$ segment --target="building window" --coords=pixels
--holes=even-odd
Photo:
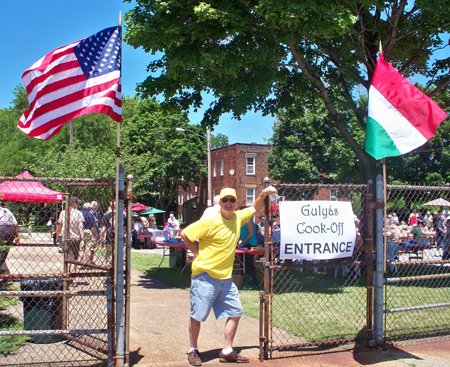
[[[254,203],[255,199],[255,188],[246,188],[246,205],[252,205]]]
[[[247,157],[246,160],[246,174],[249,175],[255,175],[255,157]]]
[[[184,191],[180,191],[179,198],[179,203],[181,206],[184,202]]]
[[[217,173],[217,161],[214,161],[213,174],[214,177],[216,177]]]
[[[205,188],[203,191],[203,204],[207,204],[207,191]]]
[[[221,174],[219,175],[223,176],[224,174],[224,161],[222,158],[221,163]]]

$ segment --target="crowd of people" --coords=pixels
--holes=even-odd
[[[100,245],[106,252],[106,256],[112,255],[112,247],[114,242],[113,221],[113,203],[111,202],[107,212],[106,212],[101,219],[98,210],[98,203],[95,201],[84,203],[80,212],[81,201],[75,197],[70,197],[69,202],[68,214],[64,209],[60,212],[56,224],[55,239],[59,246],[59,253],[66,251],[69,259],[81,262],[88,266],[95,266],[94,257],[96,251]],[[69,271],[74,271],[78,268],[74,264],[70,264]],[[68,228],[66,228],[66,215],[70,218]]]
[[[430,237],[433,243],[439,248],[443,250],[442,260],[449,260],[450,230],[450,220],[448,220],[449,213],[445,210],[436,211],[432,215],[431,211],[423,212],[414,209],[407,217],[400,221],[398,215],[394,212],[388,215],[385,227],[385,232],[388,239],[388,243],[398,244],[410,241],[420,244],[425,244],[429,242]]]

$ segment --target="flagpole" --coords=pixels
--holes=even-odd
[[[120,130],[121,120],[117,124],[116,164],[116,181],[115,204],[115,224],[116,222],[115,233],[114,272],[114,280],[116,303],[116,322],[116,333],[115,344],[116,350],[115,357],[116,367],[122,367],[124,364],[124,342],[122,333],[123,331],[123,296],[121,293],[123,290],[123,285],[121,284],[123,280],[123,264],[119,262],[119,249],[121,253],[120,259],[123,260],[123,247],[119,248],[119,242],[123,245],[123,238],[119,238],[119,234],[123,234],[123,225],[121,231],[119,227],[120,226],[119,219],[123,219],[123,207],[119,205],[120,193]],[[121,43],[120,52],[120,83],[121,85],[122,71],[122,45]],[[122,28],[122,21],[121,10],[119,16],[119,27]],[[119,273],[119,267],[122,267],[120,271]]]
[[[383,160],[383,186],[384,206],[384,220],[383,224],[384,228],[383,232],[384,234],[384,250],[383,248],[384,254],[384,264],[383,268],[385,273],[387,266],[387,258],[386,260],[387,252],[387,237],[386,233],[387,227],[387,191],[386,166],[386,162],[384,157]]]
[[[382,159],[383,169],[383,188],[384,206],[384,210],[383,235],[384,248],[383,250],[384,254],[383,256],[384,260],[383,269],[385,273],[387,266],[387,258],[386,260],[387,252],[387,237],[386,233],[387,217],[387,185],[386,180],[387,182],[386,173],[386,162],[385,158]],[[380,38],[379,45],[379,53],[383,55],[382,42]]]
[[[116,179],[115,202],[115,206],[116,212],[115,210],[116,227],[118,224],[118,215],[119,193],[119,183],[120,175],[119,177],[120,155],[120,122],[117,122],[117,129],[116,152]],[[117,279],[117,252],[115,253],[114,260],[114,266],[115,272],[114,276],[116,282]],[[119,27],[123,26],[122,25],[121,12],[120,10],[119,17]],[[116,246],[115,250],[117,251],[117,239],[116,237]],[[121,77],[122,70],[120,70],[120,79]],[[120,47],[120,52],[122,52],[121,49]],[[117,235],[117,231],[116,232]]]

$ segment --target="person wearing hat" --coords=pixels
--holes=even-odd
[[[60,214],[57,227],[56,238],[60,238],[62,248],[64,248],[64,243],[62,239],[67,233],[68,237],[66,239],[67,246],[65,247],[68,254],[68,259],[73,260],[79,260],[80,251],[80,247],[84,247],[84,230],[83,225],[84,219],[82,213],[78,209],[81,201],[75,197],[70,197],[68,210],[69,222],[69,227],[66,231],[66,212],[63,210]],[[76,270],[76,266],[70,264],[68,270],[72,272]]]
[[[235,190],[231,188],[223,188],[220,193],[220,212],[203,218],[184,229],[181,236],[187,247],[194,255],[190,293],[190,320],[189,331],[191,347],[188,356],[189,363],[194,366],[201,366],[202,364],[197,344],[200,330],[201,322],[205,322],[212,308],[217,319],[227,317],[224,333],[224,345],[219,357],[219,362],[249,363],[248,359],[235,352],[232,347],[234,338],[240,318],[243,314],[243,309],[239,297],[238,289],[232,280],[232,274],[236,245],[240,237],[240,230],[243,224],[249,221],[255,213],[263,208],[265,196],[278,194],[274,187],[270,186],[262,191],[251,207],[236,211],[237,199]]]

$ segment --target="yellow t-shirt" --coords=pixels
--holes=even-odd
[[[202,272],[206,272],[212,277],[216,279],[226,279],[231,278],[232,274],[236,245],[240,237],[240,228],[245,223],[253,216],[254,212],[253,207],[240,210],[234,212],[232,219],[228,220],[222,217],[220,212],[197,221],[185,228],[183,232],[191,242],[199,238],[199,254],[194,261],[192,265],[192,278]]]

